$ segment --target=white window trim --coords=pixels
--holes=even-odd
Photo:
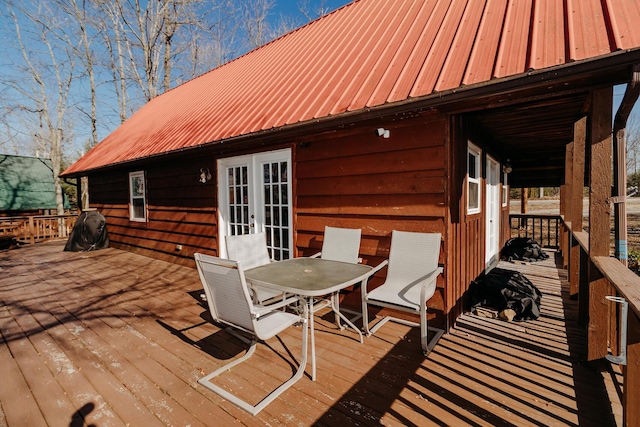
[[[145,175],[144,171],[129,172],[129,217],[130,221],[141,222],[147,222],[147,217],[146,182]],[[142,196],[134,196],[133,185],[132,185],[134,177],[141,177],[143,181],[144,185],[144,190]],[[142,199],[144,207],[143,211],[145,216],[142,218],[134,216],[134,209],[133,200],[135,199]]]
[[[481,169],[482,161],[481,163],[482,150],[470,141],[468,141],[467,156],[467,195],[466,199],[467,205],[467,214],[476,214],[481,212],[481,202],[482,198],[481,177],[482,176]],[[469,203],[470,193],[469,188],[472,183],[476,184],[478,189],[477,198],[477,207],[473,208],[470,208]],[[476,169],[478,174],[478,178],[473,178],[469,176],[469,156],[470,154],[474,156]]]

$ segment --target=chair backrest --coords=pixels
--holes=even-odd
[[[361,229],[357,229],[341,228],[325,226],[324,239],[320,258],[329,260],[353,263],[358,263],[359,259],[359,253],[361,237]]]
[[[392,233],[387,276],[387,282],[392,281],[397,281],[406,284],[411,283],[433,271],[438,267],[438,261],[440,252],[441,240],[441,233],[430,233],[408,232],[394,230]]]
[[[237,327],[253,333],[255,329],[254,322],[251,311],[252,304],[249,292],[247,287],[241,262],[233,261],[203,254],[195,253],[196,264],[205,292],[213,320]]]
[[[243,268],[247,270],[256,267],[267,264],[271,262],[266,242],[266,236],[264,232],[260,233],[226,236],[227,255],[229,259],[242,262]]]

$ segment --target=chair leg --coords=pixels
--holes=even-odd
[[[301,328],[302,330],[302,356],[297,370],[293,376],[270,393],[265,397],[255,406],[248,403],[224,389],[212,383],[211,379],[249,359],[255,351],[257,343],[257,339],[252,339],[250,346],[246,353],[239,358],[225,365],[211,373],[199,379],[198,383],[226,399],[253,415],[257,414],[303,376],[307,361],[308,333],[308,319],[305,319],[304,323]]]
[[[368,325],[369,321],[368,310],[367,304],[363,299],[362,304],[362,317],[363,327],[366,337],[371,336],[371,332]]]
[[[420,313],[421,347],[426,358],[444,332],[444,330],[428,326],[427,313],[427,308],[426,303],[421,306]],[[428,335],[429,330],[435,331],[435,336],[429,342]]]
[[[413,327],[420,327],[421,341],[421,345],[425,358],[435,346],[440,338],[444,333],[443,329],[428,327],[426,317],[421,316],[420,324],[418,323],[403,319],[390,316],[386,316],[377,322],[373,327],[369,328],[368,323],[368,317],[365,306],[363,304],[363,319],[366,336],[371,336],[387,322],[391,321]],[[430,331],[434,332],[435,336],[430,340],[428,338],[428,332]]]

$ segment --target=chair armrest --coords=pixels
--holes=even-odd
[[[426,294],[427,292],[427,288],[430,284],[436,280],[438,275],[443,272],[443,267],[437,267],[436,269],[421,278],[420,280],[423,280],[421,288],[420,297],[420,310],[421,316],[426,316],[426,304],[428,299]],[[432,294],[428,296],[431,297]]]
[[[361,292],[363,300],[366,296],[367,292],[367,285],[368,279],[383,268],[388,265],[389,262],[388,259],[383,261],[371,270],[363,281],[361,287]]]

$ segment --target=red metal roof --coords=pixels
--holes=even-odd
[[[608,54],[618,50],[640,47],[640,0],[568,0],[564,3],[556,0],[357,0],[272,42],[163,94],[149,102],[64,173],[71,174],[172,151],[367,108],[432,94],[437,92]]]

